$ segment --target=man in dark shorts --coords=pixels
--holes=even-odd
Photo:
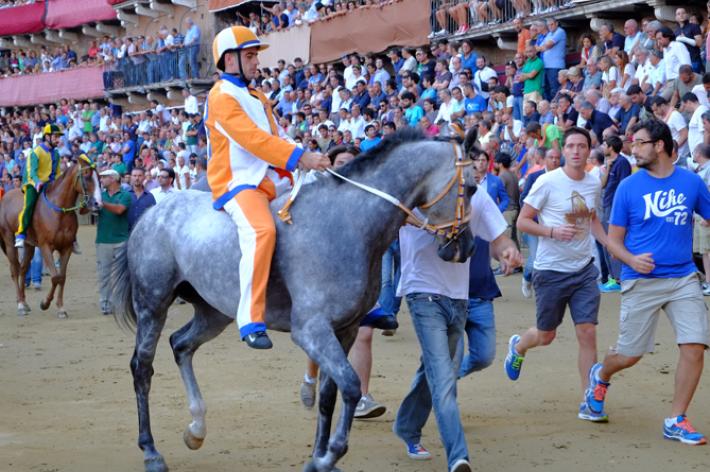
[[[564,133],[563,150],[565,165],[538,178],[526,198],[517,223],[518,230],[538,237],[539,241],[534,266],[533,281],[536,297],[536,326],[528,329],[522,336],[514,335],[510,338],[508,354],[505,361],[505,372],[512,381],[518,379],[525,354],[532,348],[548,345],[555,339],[557,327],[562,323],[565,310],[569,306],[579,346],[578,366],[584,392],[587,386],[587,372],[596,361],[596,328],[600,297],[597,283],[598,273],[593,260],[596,249],[592,235],[602,244],[606,245],[606,236],[596,213],[600,203],[601,186],[597,178],[584,171],[591,147],[591,138],[588,131],[574,126]]]

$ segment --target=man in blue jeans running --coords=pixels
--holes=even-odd
[[[383,256],[382,263],[382,272],[380,296],[378,302],[383,312],[393,316],[395,320],[400,310],[401,302],[401,297],[396,296],[396,291],[400,278],[400,254],[399,241],[396,240],[392,242]],[[382,331],[383,336],[393,336],[397,330],[387,329]]]
[[[448,471],[453,472],[471,472],[469,456],[456,398],[456,384],[458,365],[455,358],[457,347],[461,339],[467,314],[469,263],[457,264],[442,261],[437,254],[438,247],[434,237],[422,230],[411,226],[401,228],[399,235],[402,265],[399,294],[406,297],[416,334],[422,350],[421,361],[409,391],[398,410],[393,428],[394,433],[406,443],[408,457],[417,460],[430,459],[431,455],[421,444],[422,430],[433,408],[442,442],[446,451]],[[486,192],[477,191],[471,201],[472,210],[470,228],[479,236],[486,240],[493,240],[507,229],[506,222]],[[505,265],[515,266],[515,257],[511,254]]]
[[[484,369],[490,366],[495,356],[495,318],[492,300],[501,296],[491,265],[491,251],[496,259],[502,261],[500,269],[504,275],[510,275],[514,268],[504,262],[512,258],[517,261],[518,265],[522,265],[522,259],[516,245],[504,232],[497,235],[491,243],[479,237],[475,238],[476,250],[470,259],[468,312],[465,324],[465,331],[468,342],[468,353],[464,356],[464,340],[461,340],[457,358],[460,364],[459,378]],[[506,209],[508,202],[506,193],[505,201],[500,199],[501,189],[506,192],[501,180],[487,172],[489,160],[484,152],[474,158],[474,174],[479,190],[485,190],[498,207],[501,214]]]

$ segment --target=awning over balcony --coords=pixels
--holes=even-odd
[[[305,63],[309,63],[311,34],[309,24],[303,24],[284,31],[275,32],[264,35],[262,38],[270,47],[259,54],[259,58],[260,64],[264,67],[276,67],[278,60],[283,59],[288,63],[292,63],[296,57],[300,57]]]
[[[246,3],[252,0],[208,0],[208,8],[210,12],[216,12],[224,10],[235,7],[243,3]]]
[[[47,13],[45,21],[47,28],[57,29],[70,28],[92,22],[106,21],[116,19],[116,12],[106,0],[82,0],[80,8],[76,0],[51,0],[47,6]]]
[[[44,30],[44,24],[43,17],[45,10],[45,2],[40,0],[35,3],[13,7],[0,9],[0,36],[4,36],[34,33]]]
[[[95,67],[83,67],[65,71],[4,78],[0,79],[0,106],[24,106],[56,102],[61,98],[83,100],[103,97],[104,93],[103,80],[104,67],[99,66]]]
[[[383,51],[392,46],[420,46],[429,42],[427,36],[430,31],[430,2],[405,0],[382,6],[377,5],[358,8],[345,14],[318,21],[311,24],[311,62],[320,63],[333,61],[345,54],[356,52],[362,54]]]

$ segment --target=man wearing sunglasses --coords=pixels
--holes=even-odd
[[[655,332],[661,308],[666,313],[673,327],[680,354],[675,377],[675,389],[669,416],[663,421],[664,438],[692,445],[706,444],[706,437],[692,427],[685,414],[701,377],[705,351],[710,343],[710,325],[692,253],[693,213],[698,213],[706,222],[710,216],[710,191],[698,175],[673,163],[673,141],[669,125],[659,120],[648,120],[633,127],[633,153],[640,171],[624,179],[617,188],[609,226],[608,250],[623,263],[621,274],[621,312],[617,344],[606,356],[603,362],[593,365],[589,372],[589,387],[585,395],[586,408],[592,421],[607,421],[603,403],[613,375],[636,364],[645,353],[653,351]]]

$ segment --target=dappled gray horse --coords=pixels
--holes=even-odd
[[[292,339],[321,367],[321,380],[318,424],[312,459],[305,467],[306,471],[331,471],[345,453],[355,408],[361,395],[359,379],[346,358],[357,333],[359,323],[378,298],[382,256],[407,217],[406,209],[420,207],[430,228],[444,226],[449,238],[466,223],[473,186],[458,186],[466,163],[457,160],[455,146],[447,142],[426,141],[416,132],[401,132],[341,169],[341,175],[394,196],[402,203],[402,208],[331,175],[320,177],[315,183],[304,186],[291,210],[292,226],[277,220],[277,241],[268,288],[266,321],[270,330],[291,331]],[[135,227],[125,248],[116,261],[114,294],[118,322],[137,327],[135,352],[130,363],[138,402],[139,446],[144,452],[145,470],[151,472],[168,470],[163,458],[156,449],[150,427],[149,396],[156,347],[170,305],[178,295],[194,306],[194,318],[169,338],[186,389],[192,421],[184,431],[184,441],[190,449],[200,448],[206,435],[205,416],[206,408],[193,372],[192,357],[199,346],[219,335],[234,319],[240,296],[238,271],[240,254],[236,229],[227,214],[213,210],[210,194],[184,190],[151,208]],[[471,247],[470,232],[461,231],[447,257],[462,263]],[[331,424],[338,389],[344,402],[335,433],[331,437]],[[271,207],[275,214],[286,198],[277,199]]]

